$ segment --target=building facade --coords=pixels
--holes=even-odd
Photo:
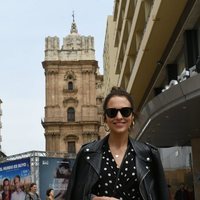
[[[113,16],[108,16],[105,37],[104,46],[103,57],[104,75],[104,95],[105,97],[107,93],[108,94],[111,89],[112,86],[117,85],[117,81],[119,76],[118,74],[115,74],[114,67],[113,67],[115,64],[115,59],[117,48],[114,47],[114,40],[113,36],[115,28],[115,23],[113,20]]]
[[[192,167],[191,171],[195,190],[195,199],[200,199],[200,160],[198,153],[200,150],[200,124],[197,117],[200,113],[199,105],[200,99],[200,36],[200,2],[197,0],[186,0],[180,1],[166,0],[116,0],[114,4],[113,17],[114,30],[113,38],[114,44],[112,48],[117,52],[113,55],[115,62],[114,66],[110,66],[116,75],[118,75],[117,85],[123,87],[134,96],[135,104],[135,108],[140,114],[140,119],[136,122],[133,136],[138,140],[147,141],[159,147],[180,147],[191,146],[192,156]],[[112,57],[111,53],[105,57]],[[164,152],[162,156],[166,156]]]
[[[47,37],[45,43],[45,59],[42,64],[45,71],[46,99],[45,112],[45,117],[42,123],[45,130],[46,147],[46,151],[65,152],[74,157],[82,145],[83,144],[93,140],[101,138],[103,134],[102,129],[102,106],[103,92],[102,88],[103,82],[103,76],[98,73],[98,63],[95,59],[94,38],[91,36],[83,36],[79,34],[74,20],[73,18],[70,34],[63,38],[63,46],[60,48],[58,37]]]

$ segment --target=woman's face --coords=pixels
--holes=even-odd
[[[49,194],[51,195],[49,196],[54,196],[54,190],[51,190]]]
[[[59,170],[60,174],[67,175],[69,174],[69,169],[67,169],[67,168],[63,166],[59,168]]]
[[[37,187],[38,186],[34,185],[31,187],[31,192],[35,193],[37,191]]]
[[[132,113],[127,117],[125,117],[118,111],[116,116],[112,118],[107,116],[106,114],[105,119],[105,121],[109,127],[110,129],[110,133],[118,134],[122,134],[123,133],[128,134],[128,130],[131,125],[133,122],[134,117]],[[131,105],[127,98],[122,96],[114,96],[108,101],[107,108],[113,108],[120,109],[126,107],[130,107],[131,109]]]

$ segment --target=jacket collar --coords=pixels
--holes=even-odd
[[[102,152],[101,154],[102,150],[102,147],[105,142],[108,138],[108,135],[101,140],[96,141],[89,143],[86,145],[85,146],[83,151],[85,156],[86,161],[91,165],[98,175],[100,172],[101,166]]]
[[[102,149],[102,147],[106,140],[108,140],[109,135],[106,135],[103,139],[89,143],[87,144],[84,150],[84,152],[89,152],[91,153],[98,152],[100,153]]]
[[[107,135],[101,140],[95,141],[85,145],[84,151],[86,158],[85,156],[86,159],[95,170],[97,173],[98,174],[99,174],[101,166],[102,153],[102,147],[106,140],[108,140],[109,135]],[[136,161],[139,168],[139,172],[141,170],[143,170],[139,173],[142,178],[143,173],[144,173],[148,171],[148,167],[151,161],[152,161],[150,148],[145,144],[135,140],[133,138],[129,137],[129,139],[130,143],[135,151],[136,155]]]
[[[149,146],[141,142],[137,141],[130,137],[129,138],[130,143],[135,151],[138,158],[144,161],[149,162],[151,161],[151,154]],[[88,144],[86,146],[84,150],[84,152],[92,153],[96,152],[100,153],[102,149],[102,147],[106,140],[108,140],[109,134],[108,134],[101,140],[95,141]]]
[[[150,162],[153,160],[151,160],[152,158],[150,149],[148,145],[144,143],[137,141],[131,138],[129,138],[132,146],[134,149],[138,158],[146,162]]]

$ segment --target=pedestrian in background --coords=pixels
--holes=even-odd
[[[194,198],[195,194],[194,196],[194,190],[193,186],[189,186],[188,189],[188,200],[195,200],[195,196]]]
[[[188,193],[186,189],[185,190],[185,185],[182,183],[181,182],[179,189],[176,191],[175,196],[175,200],[188,200]]]
[[[54,190],[51,188],[49,188],[46,192],[46,200],[54,200]]]
[[[107,136],[100,140],[92,142],[83,146],[78,153],[72,172],[67,190],[67,196],[66,200],[81,200],[85,199],[96,200],[130,200],[134,199],[147,200],[168,200],[168,191],[163,169],[160,158],[159,153],[157,148],[151,145],[137,141],[130,137],[129,134],[133,127],[135,121],[136,115],[134,111],[133,102],[131,95],[121,88],[117,87],[113,87],[111,91],[104,100],[103,108],[104,112],[104,120],[106,127]]]
[[[168,192],[169,200],[173,200],[171,189],[171,185],[168,184]]]
[[[40,198],[38,194],[37,193],[37,187],[36,183],[31,183],[30,185],[29,192],[26,194],[25,199],[26,200],[40,200]]]

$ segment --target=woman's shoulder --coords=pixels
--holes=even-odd
[[[147,142],[139,141],[132,138],[130,138],[130,140],[133,145],[133,146],[137,146],[138,148],[142,148],[152,150],[158,150],[158,148],[152,144],[151,144]]]
[[[103,141],[101,140],[94,140],[92,141],[91,141],[82,145],[81,150],[84,151],[88,151],[89,148],[91,150],[96,149],[96,147]]]
[[[81,153],[83,151],[86,151],[86,149],[90,148],[98,141],[95,140],[93,141],[91,141],[83,144],[80,149]]]
[[[80,152],[95,152],[100,150],[102,146],[105,142],[107,138],[108,137],[105,137],[99,140],[94,140],[87,143],[83,144],[80,150]]]
[[[141,159],[144,160],[151,161],[152,156],[153,154],[157,154],[158,150],[158,148],[153,145],[146,142],[137,141],[137,140],[132,139],[130,140],[137,156]]]

